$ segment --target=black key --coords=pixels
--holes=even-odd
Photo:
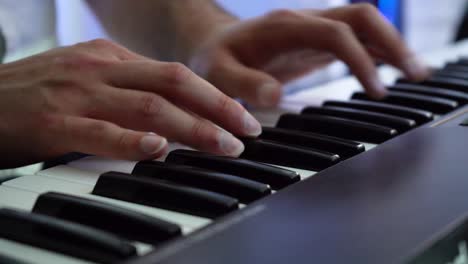
[[[454,71],[467,72],[468,74],[468,66],[464,65],[462,65],[454,63],[447,63],[442,69],[442,70],[447,71]]]
[[[277,142],[265,140],[248,138],[241,139],[245,146],[245,151],[239,156],[242,158],[267,163],[301,169],[318,171],[334,165],[340,161],[339,155],[331,153],[295,146],[283,144]]]
[[[129,240],[140,241],[149,244],[156,245],[181,235],[181,231],[180,227],[176,225],[157,218],[101,202],[65,194],[50,192],[39,196],[33,208],[33,212],[50,216],[92,227],[115,234]]]
[[[277,127],[318,133],[354,140],[372,143],[381,143],[396,136],[398,133],[396,129],[364,122],[347,119],[328,116],[309,115],[289,114],[283,114],[278,121]]]
[[[414,120],[419,124],[423,124],[432,121],[434,117],[433,113],[424,110],[406,107],[388,104],[386,103],[368,101],[358,100],[352,100],[348,101],[328,101],[324,102],[323,106],[334,106],[350,108],[355,109],[359,109],[388,114],[402,117]]]
[[[343,160],[353,156],[361,153],[365,151],[365,146],[361,143],[353,141],[314,133],[270,127],[263,127],[262,134],[258,137],[261,139],[269,140],[287,144],[305,147],[338,154]]]
[[[27,264],[27,263],[17,259],[14,259],[10,257],[3,255],[0,254],[0,264]]]
[[[468,93],[468,80],[464,80],[453,78],[444,77],[440,77],[434,76],[435,77],[430,77],[430,78],[421,82],[417,82],[417,84],[420,84],[425,86],[436,87],[467,93]],[[410,81],[405,79],[400,79],[396,81],[398,82],[396,83],[414,83]]]
[[[464,119],[466,120],[462,121],[463,122],[459,124],[462,126],[468,126],[468,119]]]
[[[458,103],[455,101],[437,97],[432,96],[422,95],[400,92],[394,92],[390,91],[384,98],[378,101],[387,103],[410,107],[414,107],[436,113],[444,114],[450,112],[454,110],[458,107]],[[363,92],[357,92],[353,94],[352,99],[375,101],[377,101],[369,97]]]
[[[116,263],[136,256],[136,250],[134,246],[109,233],[104,232],[96,229],[47,216],[13,209],[3,208],[0,211],[0,237],[37,247],[100,263]]]
[[[296,182],[300,181],[300,176],[297,172],[276,167],[248,160],[224,156],[220,156],[207,153],[189,150],[178,149],[170,152],[166,158],[165,162],[169,163],[192,166],[211,170],[234,175],[262,183],[269,184],[274,189],[280,189]]]
[[[363,110],[354,109],[339,107],[328,106],[324,107],[317,107],[311,106],[303,109],[301,114],[306,114],[325,115],[338,117],[347,118],[359,121],[367,122],[390,127],[397,129],[400,132],[405,132],[417,126],[414,120],[391,115],[379,113]]]
[[[468,58],[462,57],[463,58],[459,58],[457,62],[455,62],[456,64],[461,65],[466,65],[468,68]]]
[[[457,79],[468,80],[468,72],[453,70],[437,70],[432,73],[432,76],[438,77],[449,78],[453,78]]]
[[[266,184],[236,176],[215,171],[212,171],[195,167],[161,162],[157,161],[144,161],[138,163],[131,173],[136,176],[143,176],[177,183],[211,191],[237,198],[241,203],[249,203],[271,194],[271,188]]]
[[[17,178],[21,176],[18,175],[2,175],[4,176],[0,176],[0,185],[5,182],[9,181],[10,180],[16,179]]]
[[[238,200],[231,197],[213,192],[159,180],[142,177],[136,177],[133,175],[117,172],[109,172],[101,175],[98,180],[92,193],[98,195],[149,206],[155,207],[211,218],[215,218],[236,210],[239,208]]]
[[[455,101],[460,105],[464,105],[468,103],[468,94],[456,91],[435,87],[427,87],[422,85],[416,84],[403,83],[399,83],[387,88],[391,91],[398,91],[407,93],[411,93],[425,95],[433,96],[447,99]]]

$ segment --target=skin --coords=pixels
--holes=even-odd
[[[138,160],[155,158],[163,154],[167,147],[167,138],[205,151],[234,156],[242,152],[243,146],[229,131],[237,135],[254,136],[261,132],[260,125],[241,105],[192,72],[182,64],[161,62],[145,58],[118,45],[105,40],[97,40],[57,49],[16,62],[0,66],[0,99],[0,133],[2,140],[2,167],[12,167],[47,159],[72,151],[76,151],[123,159]]]
[[[230,97],[240,97],[254,106],[273,107],[280,101],[282,84],[338,59],[346,62],[370,96],[381,97],[386,93],[377,76],[374,61],[380,60],[399,68],[411,79],[418,80],[426,77],[429,72],[405,45],[394,28],[370,5],[354,5],[321,11],[313,10],[279,10],[251,20],[241,21],[227,13],[210,0],[87,0],[114,39],[130,49],[106,40],[97,40],[57,49],[12,63],[0,65],[0,128],[2,159],[0,167],[5,168],[33,163],[74,151],[122,159],[139,160],[160,157],[167,149],[167,138],[201,150],[225,155],[238,156],[245,147],[233,136],[258,136],[261,132],[260,124],[238,103]]]
[[[278,10],[250,20],[241,21],[227,13],[210,0],[138,1],[137,3],[124,0],[87,0],[101,19],[109,32],[114,38],[143,54],[182,62],[229,96],[241,98],[254,106],[273,107],[278,103],[281,97],[281,88],[284,83],[324,66],[338,59],[346,63],[371,97],[378,98],[385,96],[385,88],[377,76],[375,61],[385,62],[398,68],[410,79],[419,80],[426,78],[430,72],[407,47],[394,27],[371,4],[357,4],[326,10]],[[156,23],[151,23],[151,13],[160,18]],[[133,38],[133,33],[145,35],[145,39]],[[165,33],[154,36],[154,31]],[[115,23],[116,16],[122,23]]]

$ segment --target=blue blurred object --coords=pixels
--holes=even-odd
[[[401,0],[351,0],[351,3],[358,3],[365,2],[370,3],[376,6],[385,17],[401,32],[403,32],[404,28],[403,29],[402,2]]]
[[[397,28],[400,32],[403,31],[402,18],[402,4],[400,0],[379,0],[378,2],[377,0],[377,5],[382,14]]]

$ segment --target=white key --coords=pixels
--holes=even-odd
[[[71,182],[81,184],[85,184],[94,186],[99,178],[99,174],[91,171],[82,170],[63,165],[59,165],[48,169],[37,172],[36,175],[45,176],[57,179]]]
[[[93,189],[92,185],[74,183],[72,182],[60,181],[55,179],[38,175],[34,175],[32,176],[25,176],[14,179],[6,182],[1,185],[5,186],[14,187],[20,189],[32,191],[38,193],[43,193],[51,191],[54,191],[72,194],[83,194],[90,193]]]
[[[58,253],[38,248],[24,244],[0,238],[0,254],[10,257],[17,260],[23,261],[27,263],[42,264],[90,264],[94,262],[91,262],[68,256]]]
[[[136,161],[116,160],[102,157],[94,156],[89,156],[69,163],[68,162],[67,166],[80,169],[82,170],[91,171],[95,172],[102,173],[110,171],[116,171],[126,173],[131,173],[137,163]]]
[[[33,207],[39,194],[28,191],[12,188],[1,185],[0,188],[0,207],[13,207],[17,209],[21,209],[30,211]]]
[[[316,171],[312,171],[303,169],[289,167],[266,163],[268,165],[274,166],[280,168],[286,169],[289,170],[294,171],[300,175],[301,180],[304,180],[316,174],[317,173]]]
[[[168,210],[141,205],[100,196],[90,194],[94,186],[83,184],[79,184],[67,181],[60,180],[41,175],[36,175],[34,176],[26,176],[4,183],[3,186],[17,188],[22,190],[26,190],[40,194],[46,192],[53,191],[77,195],[96,200],[102,201],[133,210],[148,214],[161,219],[180,225],[183,232],[191,232],[196,229],[198,229],[211,223],[211,219],[175,212]]]

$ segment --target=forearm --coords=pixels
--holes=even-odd
[[[116,40],[133,50],[147,56],[164,60],[185,62],[192,50],[196,48],[197,44],[224,25],[237,20],[217,5],[214,0],[141,0],[137,1],[125,0],[86,0],[100,19],[108,33]]]

